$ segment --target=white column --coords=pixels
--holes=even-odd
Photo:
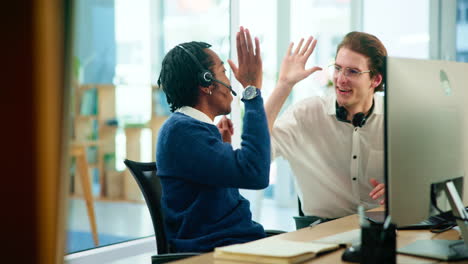
[[[350,27],[352,31],[362,31],[363,29],[363,16],[364,18],[363,9],[363,0],[351,0],[351,6],[350,23]]]
[[[240,124],[242,124],[241,111],[241,103],[240,99],[242,95],[243,88],[240,84],[235,78],[231,70],[230,72],[230,78],[233,89],[237,94],[232,102],[231,107],[232,109],[230,117],[234,125],[235,132],[232,140],[232,144],[235,149],[240,147],[242,127]],[[237,65],[236,33],[238,32],[240,25],[240,0],[231,0],[230,3],[230,44],[230,57]]]
[[[430,40],[429,41],[429,58],[434,60],[441,59],[440,48],[440,7],[441,3],[440,0],[430,0],[429,5],[430,18],[429,27]]]
[[[277,0],[277,68],[276,72],[279,72],[282,60],[291,40],[291,1]],[[275,160],[277,167],[277,174],[274,195],[275,204],[281,207],[290,207],[294,205],[291,200],[291,196],[290,191],[292,187],[291,182],[292,173],[289,164],[286,160],[279,158]],[[284,109],[291,101],[291,97],[289,97],[285,104]]]
[[[447,60],[456,61],[456,18],[457,4],[457,0],[441,0],[440,13],[440,24],[440,39],[441,43],[440,46],[441,52],[440,52],[442,60]]]
[[[456,60],[456,22],[457,0],[430,0],[430,41],[429,45],[430,51],[430,59],[439,60]]]

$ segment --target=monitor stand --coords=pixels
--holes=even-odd
[[[398,253],[431,258],[448,261],[468,259],[468,221],[465,221],[457,219],[456,221],[461,233],[463,240],[419,240],[397,250]],[[453,215],[464,219],[468,219],[468,214],[458,193],[452,180],[445,183],[445,191],[451,207]]]

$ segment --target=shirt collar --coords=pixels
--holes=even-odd
[[[373,114],[382,115],[383,113],[383,95],[378,94],[374,94],[374,104]],[[327,97],[326,104],[327,114],[332,115],[336,115],[336,105],[335,107],[336,99],[336,94],[334,94]]]
[[[184,114],[193,118],[199,121],[204,122],[209,124],[214,125],[213,121],[204,113],[192,107],[188,106],[184,106],[180,108],[175,111]]]

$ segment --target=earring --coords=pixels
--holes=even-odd
[[[212,95],[212,91],[210,89],[209,91],[209,95]]]

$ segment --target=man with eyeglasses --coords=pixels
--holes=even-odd
[[[305,43],[303,38],[294,50],[292,42],[282,63],[277,85],[265,105],[271,135],[272,159],[279,156],[288,160],[295,176],[295,181],[305,218],[296,218],[296,227],[300,228],[309,223],[333,219],[356,213],[357,205],[363,205],[367,210],[384,203],[383,198],[385,187],[383,183],[383,98],[373,93],[383,90],[384,70],[384,60],[387,53],[385,47],[375,36],[360,32],[349,32],[337,47],[335,62],[332,66],[335,92],[332,96],[316,97],[307,98],[291,107],[276,120],[278,113],[295,84],[322,68],[316,66],[305,70],[305,64],[315,48],[316,42],[311,36]]]

